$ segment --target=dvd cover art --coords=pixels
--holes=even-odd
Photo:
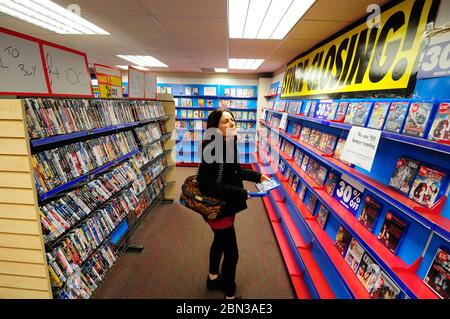
[[[367,252],[365,252],[362,258],[359,266],[357,272],[357,276],[360,281],[369,293],[371,292],[374,285],[380,274],[381,270],[380,266],[377,264]]]
[[[392,176],[389,181],[389,185],[395,188],[401,192],[405,194],[409,194],[411,187],[420,165],[418,161],[412,160],[405,157],[400,157],[396,163],[396,167]]]
[[[298,138],[300,135],[302,127],[300,123],[294,123],[292,128],[292,132],[291,134],[294,138]]]
[[[305,106],[305,108],[303,114],[304,116],[308,116],[309,113],[311,108],[312,101],[306,101]]]
[[[373,227],[380,213],[382,208],[381,204],[374,200],[371,195],[367,195],[365,199],[361,213],[358,218],[362,225],[366,228],[372,233]]]
[[[300,200],[304,201],[307,188],[305,183],[302,183],[301,188],[300,186],[299,196]]]
[[[317,197],[312,193],[311,192],[307,206],[307,208],[311,214],[314,214],[315,207],[317,202]]]
[[[370,295],[372,299],[396,299],[400,292],[400,289],[384,271],[381,271],[380,275],[374,283],[372,291]]]
[[[302,170],[306,172],[309,161],[309,156],[306,154],[304,154],[302,163],[301,168]]]
[[[291,186],[292,189],[295,193],[297,190],[299,181],[299,177],[295,174],[294,173],[294,177],[292,181]]]
[[[450,103],[441,103],[437,112],[427,139],[435,140],[439,141],[440,140],[446,141],[450,141],[450,123],[449,125],[450,117]]]
[[[432,207],[436,200],[442,184],[442,182],[445,177],[445,173],[425,166],[421,164],[419,171],[413,184],[410,192],[409,197],[415,201],[427,207]]]
[[[351,235],[343,225],[341,225],[336,235],[335,241],[334,244],[335,246],[341,254],[342,255],[344,256],[346,252],[348,245],[349,244],[352,237]]]
[[[313,118],[314,118],[316,109],[318,102],[316,101],[312,101],[311,104],[310,111],[309,109],[308,117]]]
[[[327,139],[326,144],[323,150],[324,153],[329,155],[333,153],[335,149],[336,144],[338,139],[336,138],[338,137],[332,134],[329,134]]]
[[[345,145],[346,141],[346,139],[342,137],[340,137],[336,146],[335,152],[333,157],[344,163],[348,165],[350,165],[350,163],[341,159],[341,157],[342,151]]]
[[[384,130],[389,131],[389,132],[400,133],[408,111],[408,102],[393,102],[391,105],[384,127]]]
[[[354,119],[358,108],[360,104],[359,102],[352,102],[350,103],[349,103],[346,114],[344,119],[344,123],[352,124],[354,123]]]
[[[323,185],[326,177],[327,171],[328,171],[326,167],[324,166],[320,166],[319,164],[319,168],[316,174],[316,176],[315,181],[321,186]]]
[[[321,228],[324,229],[325,227],[326,222],[328,218],[328,216],[330,212],[324,205],[321,205],[319,209],[317,217],[317,221]]]
[[[334,120],[336,116],[336,113],[338,109],[338,102],[336,101],[331,102],[330,111],[327,116],[327,120]]]
[[[397,248],[403,236],[406,231],[407,225],[403,220],[393,214],[389,211],[388,211],[384,220],[383,225],[377,237],[383,245],[385,245],[389,250],[395,254]]]
[[[305,143],[309,143],[310,136],[311,132],[311,128],[307,127],[303,127],[302,131],[301,129],[300,141]]]
[[[335,189],[339,179],[339,176],[334,172],[329,172],[325,184],[325,190],[329,195],[333,197]]]
[[[309,141],[309,144],[317,148],[319,147],[321,138],[322,136],[322,132],[318,130],[314,129],[312,129]]]
[[[299,167],[301,167],[303,156],[303,152],[298,148],[297,148],[294,153],[293,160]]]
[[[450,275],[450,258],[448,248],[442,248],[437,249],[436,253],[428,271],[424,279],[424,283],[432,289],[440,298],[449,300],[450,295],[450,281],[449,283]]]
[[[432,109],[433,104],[424,102],[416,102],[411,104],[406,120],[404,128],[402,133],[408,135],[419,137],[424,137],[425,132]]]
[[[319,142],[318,149],[324,152],[325,148],[326,148],[328,140],[331,135],[332,134],[330,134],[323,132]]]
[[[355,113],[352,124],[360,126],[365,126],[367,122],[368,117],[370,113],[372,105],[372,102],[360,102],[358,106]]]
[[[341,122],[344,121],[346,113],[347,113],[347,109],[349,102],[340,102],[336,113],[335,119],[337,122]]]
[[[381,130],[385,122],[390,103],[388,102],[376,102],[374,105],[372,113],[369,122],[368,127],[370,128],[377,129]]]
[[[350,243],[346,254],[345,255],[345,259],[352,269],[354,273],[356,273],[363,255],[365,252],[364,248],[361,246],[355,238],[352,238],[351,242]]]

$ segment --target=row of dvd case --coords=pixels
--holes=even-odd
[[[339,122],[402,134],[421,138],[425,138],[439,142],[446,143],[450,141],[450,106],[449,101],[442,101],[432,100],[428,101],[392,99],[390,100],[365,100],[348,100],[326,101],[313,100],[297,101],[277,101],[274,109],[278,111],[285,112],[295,115],[302,115],[307,117]]]
[[[97,168],[110,162],[137,149],[138,147],[134,138],[132,132],[128,131],[101,137],[83,142],[79,142],[40,152],[31,156],[34,176],[38,192],[42,194],[56,187],[64,184],[78,177],[86,174]]]
[[[163,106],[161,101],[138,101],[116,100],[76,99],[52,99],[30,98],[25,100],[25,105],[27,125],[30,138],[43,138],[52,136],[82,131],[88,131],[93,129],[152,119],[164,116]]]

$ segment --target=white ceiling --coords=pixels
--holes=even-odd
[[[318,0],[283,40],[264,40],[228,39],[226,0],[77,0],[76,3],[81,7],[81,16],[112,34],[91,36],[81,35],[60,35],[6,15],[0,15],[0,26],[88,53],[89,64],[98,63],[113,65],[123,65],[129,63],[115,56],[118,54],[150,55],[167,64],[170,68],[152,68],[151,70],[162,72],[201,72],[201,68],[227,68],[227,58],[261,58],[266,60],[257,71],[242,71],[242,73],[254,72],[273,72],[283,66],[293,58],[367,14],[366,9],[369,4],[384,4],[390,0]],[[53,0],[64,8],[76,1],[70,0]]]

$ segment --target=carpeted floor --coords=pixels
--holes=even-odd
[[[174,204],[158,206],[148,214],[135,234],[131,243],[145,246],[141,253],[123,253],[94,295],[94,299],[216,299],[224,298],[223,292],[206,290],[206,279],[208,271],[209,251],[213,236],[209,227],[200,216],[175,202]],[[252,199],[248,201],[249,209],[237,215],[235,224],[240,255],[236,274],[237,294],[247,299],[291,299],[295,297],[285,265],[261,199]],[[177,188],[179,189],[185,178],[196,171],[192,168],[177,167]],[[255,190],[254,184],[245,182],[245,187],[250,190]]]

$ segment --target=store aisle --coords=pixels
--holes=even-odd
[[[223,292],[206,290],[206,277],[208,272],[209,248],[212,241],[212,232],[200,216],[176,203],[168,205],[160,205],[150,212],[131,242],[145,247],[141,253],[124,253],[95,294],[96,299],[122,298],[198,299],[223,298]],[[248,201],[249,209],[238,214],[235,223],[240,255],[236,277],[237,287],[237,294],[247,299],[287,299],[296,298],[291,283],[263,204],[259,198]],[[177,167],[177,187],[179,192],[182,183],[186,177],[194,173],[195,169]],[[245,182],[247,189],[255,190],[253,184]]]

